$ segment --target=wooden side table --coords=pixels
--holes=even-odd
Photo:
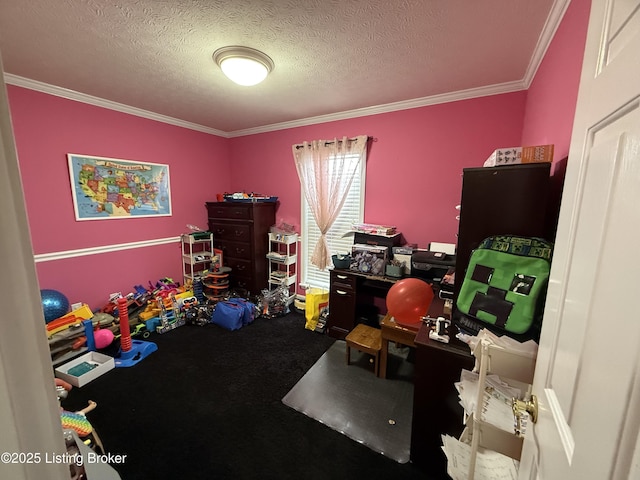
[[[347,365],[350,365],[351,357],[350,349],[353,348],[368,354],[373,355],[375,359],[374,370],[375,375],[379,376],[381,341],[381,330],[361,323],[356,326],[346,337],[346,355]]]

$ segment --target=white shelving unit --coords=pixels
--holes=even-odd
[[[214,250],[213,245],[213,234],[206,232],[198,232],[190,234],[185,234],[181,235],[182,260],[183,266],[183,281],[185,284],[201,277],[204,271],[210,269]]]
[[[266,256],[269,264],[269,278],[268,276],[269,289],[272,290],[283,285],[287,287],[289,291],[289,304],[294,300],[296,292],[295,288],[297,277],[297,266],[298,238],[298,234],[286,234],[268,233],[268,252]]]
[[[500,380],[512,387],[518,388],[522,393],[521,399],[529,400],[535,367],[535,356],[528,355],[517,351],[512,351],[485,341],[480,341],[472,353],[477,358],[475,371],[478,375],[478,392],[476,400],[475,412],[465,412],[465,428],[460,438],[460,442],[471,446],[469,462],[465,480],[472,480],[486,477],[478,474],[477,468],[478,450],[497,452],[519,462],[523,444],[523,437],[517,433],[515,428],[516,420],[514,415],[514,431],[507,431],[486,421],[482,420],[485,406],[485,391],[487,375],[499,375]]]

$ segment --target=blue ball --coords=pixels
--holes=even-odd
[[[50,289],[42,289],[40,291],[45,322],[48,323],[68,313],[70,309],[69,301],[65,295],[58,291]]]

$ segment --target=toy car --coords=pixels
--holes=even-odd
[[[145,323],[140,323],[135,326],[135,327],[131,334],[132,337],[140,335],[145,339],[150,337],[151,332],[148,331],[146,327]]]

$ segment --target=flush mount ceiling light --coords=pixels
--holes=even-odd
[[[236,46],[221,47],[213,53],[213,58],[226,76],[239,85],[248,86],[256,85],[265,79],[268,74],[273,70],[274,64],[271,58],[265,54],[257,50],[248,47]]]

